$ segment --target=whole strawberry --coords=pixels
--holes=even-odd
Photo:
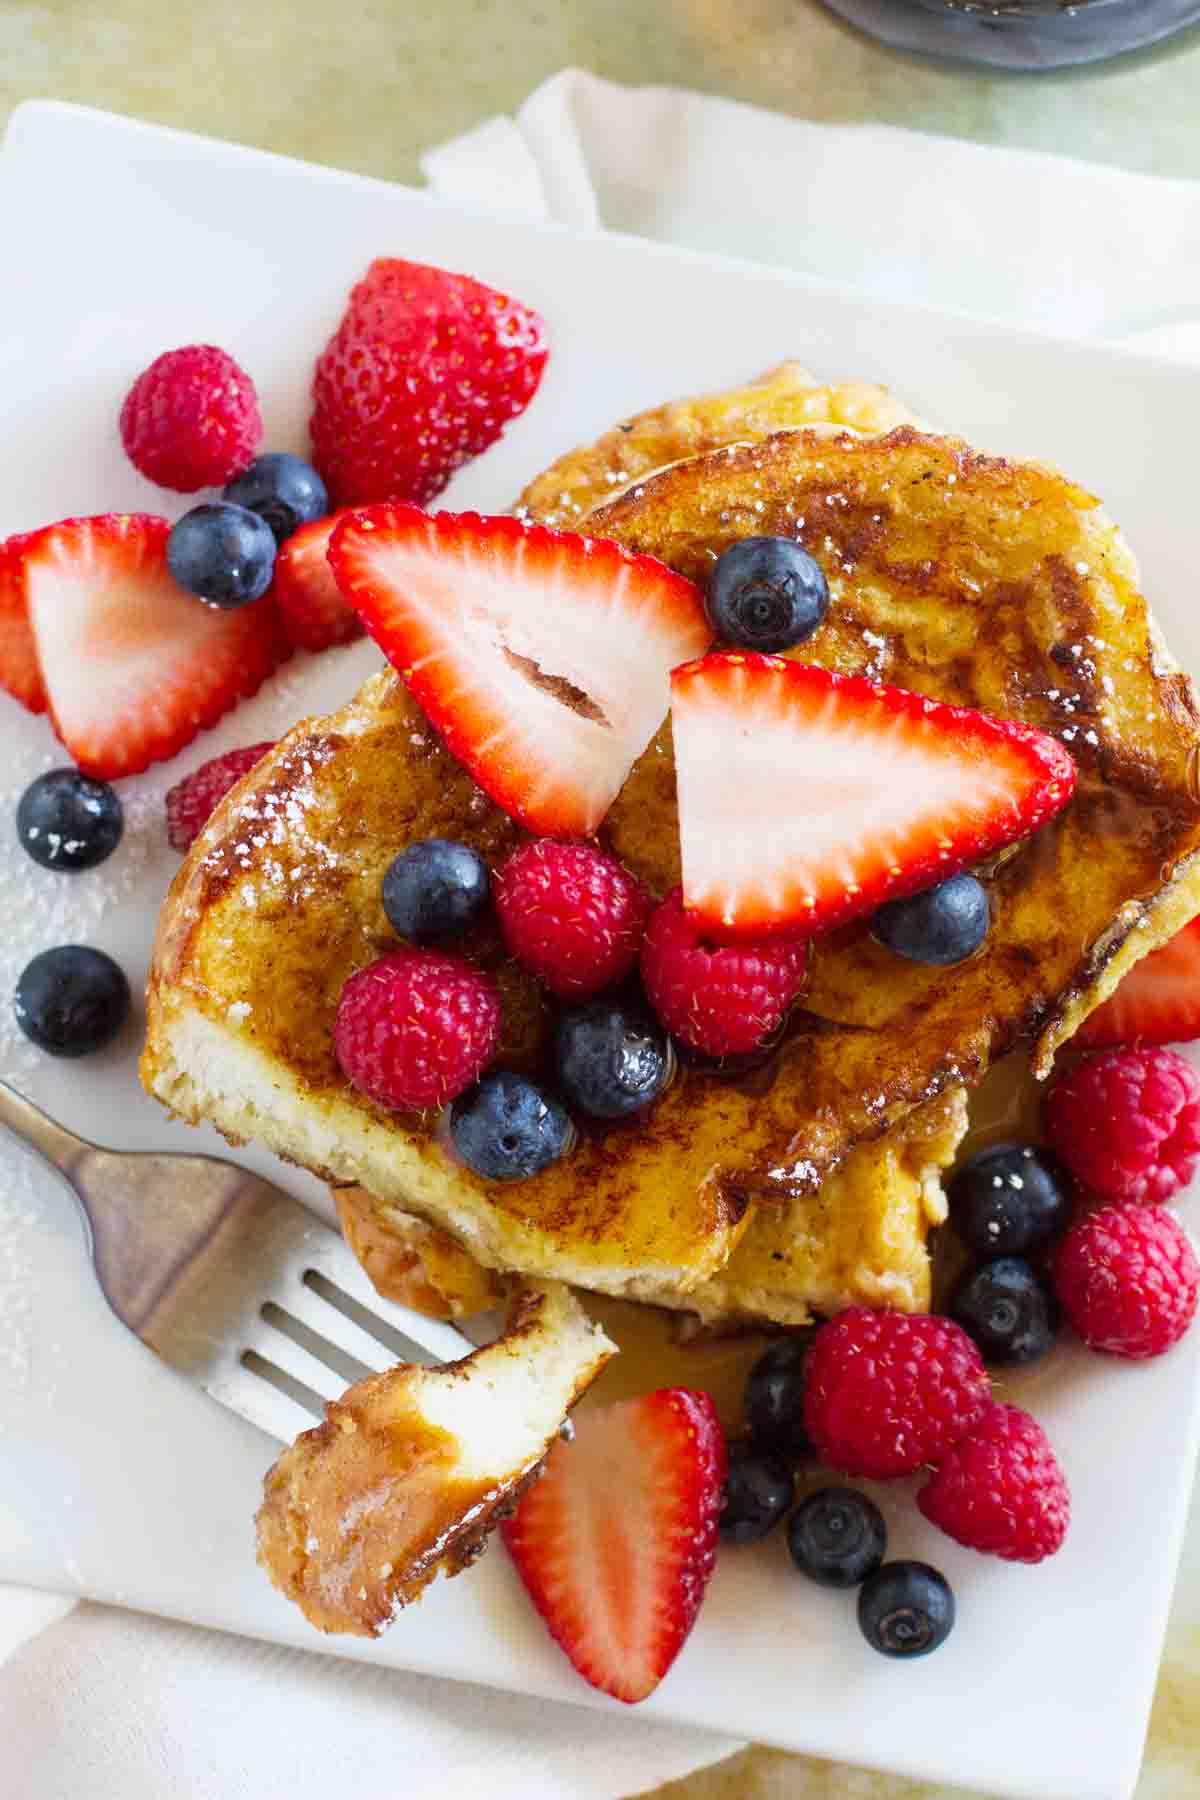
[[[1127,1048],[1084,1059],[1055,1082],[1045,1106],[1045,1139],[1082,1186],[1104,1200],[1139,1203],[1163,1202],[1189,1182],[1200,1158],[1200,1076],[1176,1051],[1160,1048]]]
[[[547,355],[543,320],[531,309],[470,277],[398,259],[377,259],[352,291],[342,323],[318,360],[314,378],[311,429],[314,460],[336,506],[405,499],[423,505],[440,493],[458,467],[496,442],[507,421],[521,414],[535,393]]]
[[[588,998],[621,980],[636,962],[651,902],[643,887],[616,858],[588,844],[541,838],[520,846],[494,875],[493,895],[501,930],[512,954],[541,978],[550,991],[564,998]]]
[[[1089,1214],[1067,1232],[1057,1247],[1053,1265],[1054,1287],[1063,1311],[1076,1334],[1092,1349],[1139,1361],[1158,1356],[1173,1346],[1185,1333],[1196,1311],[1200,1271],[1191,1243],[1179,1220],[1161,1206],[1107,1206]]]
[[[911,1474],[927,1463],[937,1463],[975,1424],[991,1400],[988,1377],[977,1347],[959,1326],[944,1318],[857,1307],[848,1309],[819,1328],[808,1355],[805,1379],[804,1425],[822,1460],[831,1468],[877,1480]]]
[[[962,1545],[1013,1561],[1036,1563],[1057,1552],[1065,1537],[1071,1512],[1068,1485],[1044,1431],[1030,1415],[1016,1406],[991,1405],[965,1437],[945,1455],[933,1477],[918,1494],[918,1504],[924,1515]]]
[[[128,457],[142,475],[163,487],[184,493],[224,484],[249,466],[262,439],[262,424],[254,382],[228,353],[212,345],[195,345],[164,352],[137,378],[126,396],[120,414],[120,433]]]

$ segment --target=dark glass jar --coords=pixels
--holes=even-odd
[[[1155,44],[1190,26],[1200,26],[1200,0],[825,0],[835,12],[892,47],[954,61],[1019,71],[1036,72],[1100,61]]]

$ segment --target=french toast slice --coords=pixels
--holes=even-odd
[[[823,384],[799,363],[789,359],[742,386],[684,400],[669,401],[624,420],[590,444],[569,451],[527,485],[514,509],[517,515],[563,529],[580,530],[588,514],[646,476],[668,465],[734,442],[755,442],[786,429],[850,430],[869,435],[879,435],[902,425],[920,425],[917,416],[883,386],[854,380]]]
[[[367,1636],[379,1635],[439,1572],[459,1574],[482,1549],[487,1535],[535,1475],[571,1407],[615,1352],[615,1347],[561,1284],[531,1283],[516,1295],[506,1329],[494,1342],[453,1363],[431,1368],[404,1364],[363,1379],[326,1407],[326,1418],[283,1452],[265,1478],[263,1502],[257,1517],[259,1562],[279,1589],[322,1631]]]

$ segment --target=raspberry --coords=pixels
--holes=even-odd
[[[143,476],[163,487],[187,493],[209,486],[221,486],[248,467],[263,436],[255,384],[233,359],[218,347],[199,345],[172,350],[161,355],[133,382],[120,411],[120,433],[128,458]]]
[[[1060,1240],[1053,1263],[1053,1281],[1062,1309],[1078,1336],[1091,1348],[1134,1360],[1162,1355],[1184,1334],[1195,1314],[1200,1271],[1190,1240],[1174,1215],[1161,1208],[1131,1205],[1104,1207],[1086,1216]]]
[[[681,889],[674,889],[657,908],[648,927],[641,957],[642,980],[648,999],[662,1023],[679,1041],[695,1050],[717,1057],[751,1051],[778,1027],[803,984],[807,958],[806,943],[785,938],[710,947],[704,945],[702,928],[683,907]]]
[[[573,999],[590,997],[621,980],[635,964],[652,902],[638,881],[613,857],[585,843],[540,838],[517,849],[493,878],[494,901],[504,939],[515,957],[538,976],[557,996]]]
[[[495,1053],[502,1025],[499,992],[489,976],[458,957],[405,948],[385,955],[350,978],[341,992],[335,1026],[335,1049],[339,1063],[352,1084],[382,1106],[396,1111],[441,1107],[475,1081]]]
[[[271,741],[265,741],[229,752],[203,764],[169,791],[166,797],[167,835],[172,848],[186,853],[222,799],[274,746]]]
[[[1065,1538],[1070,1516],[1070,1497],[1067,1483],[1044,1431],[1026,1411],[1006,1403],[991,1406],[963,1439],[947,1453],[936,1472],[916,1497],[922,1513],[960,1544],[1013,1561],[1036,1564],[1057,1551]]]
[[[807,1361],[804,1412],[806,1428],[824,1463],[846,1473],[880,1479],[909,1474],[927,1463],[937,1463],[974,1425],[991,1399],[988,1380],[978,1349],[963,1330],[951,1321],[930,1315],[916,1316],[858,1307],[846,1310],[818,1330]]]
[[[1114,1050],[1081,1062],[1055,1083],[1045,1106],[1046,1139],[1079,1182],[1104,1200],[1145,1204],[1164,1201],[1190,1181],[1200,1155],[1200,1077],[1176,1052],[1156,1047]]]

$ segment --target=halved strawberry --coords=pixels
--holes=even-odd
[[[705,648],[712,638],[697,588],[652,558],[630,554],[614,543],[521,523],[510,516],[427,514],[408,504],[372,507],[347,518],[333,534],[328,557],[339,586],[454,754],[498,805],[534,833],[583,836],[594,831],[668,710],[670,669]]]
[[[23,554],[30,534],[17,534],[0,543],[0,686],[34,714],[46,711],[46,696],[26,609],[23,568]]]
[[[524,1585],[552,1634],[585,1680],[618,1699],[631,1703],[647,1698],[671,1667],[694,1623],[713,1567],[727,1460],[724,1438],[711,1398],[702,1391],[668,1388],[576,1414],[574,1441],[554,1444],[542,1474],[501,1529]]]
[[[731,938],[783,930],[813,934],[872,911],[883,901],[917,892],[1033,831],[1060,810],[1075,788],[1075,763],[1056,740],[1025,725],[938,703],[918,694],[781,658],[747,653],[715,653],[672,674],[672,702],[685,904],[713,936]]]
[[[356,611],[343,599],[327,559],[328,544],[335,528],[351,509],[343,509],[299,527],[281,545],[274,566],[273,591],[289,641],[296,647],[315,653],[362,637],[365,628]]]
[[[1125,975],[1112,995],[1086,1019],[1073,1041],[1077,1047],[1102,1048],[1135,1043],[1150,1046],[1200,1039],[1200,917],[1178,931],[1166,944],[1142,958]]]
[[[183,591],[170,575],[166,561],[168,521],[152,515],[108,515],[65,520],[29,536],[23,551],[27,606],[55,730],[83,772],[105,780],[132,774],[173,755],[244,696],[252,695],[288,652],[271,598],[232,612],[210,608]]]

